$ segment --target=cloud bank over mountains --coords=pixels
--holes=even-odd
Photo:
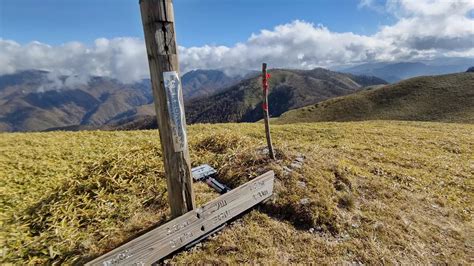
[[[253,35],[247,40],[230,47],[222,46],[180,47],[179,52],[181,69],[183,73],[196,68],[229,68],[256,69],[264,61],[275,67],[305,68],[324,67],[339,65],[381,61],[403,61],[432,59],[445,56],[474,57],[474,0],[361,0],[358,8],[370,8],[378,12],[384,12],[398,19],[393,25],[381,26],[378,32],[372,35],[361,35],[350,32],[341,33],[332,31],[325,26],[297,20]],[[124,82],[130,82],[148,77],[148,66],[144,42],[142,39],[124,37],[111,39],[97,39],[93,45],[88,46],[78,42],[72,42],[57,46],[36,42],[21,45],[14,41],[0,39],[0,75],[26,69],[45,69],[61,75],[98,76],[106,76],[119,79]]]

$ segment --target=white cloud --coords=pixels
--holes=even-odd
[[[413,51],[424,53],[429,52],[434,56],[448,52],[459,52],[466,51],[467,55],[473,55],[468,51],[474,48],[474,20],[468,16],[469,12],[474,10],[474,0],[439,0],[435,1],[431,0],[389,0],[387,3],[388,9],[399,17],[399,21],[393,25],[383,27],[375,37],[379,39],[388,39],[395,46],[400,47],[404,47]]]
[[[371,9],[380,13],[384,13],[386,11],[385,6],[385,1],[383,0],[360,0],[358,7],[359,8],[367,8]]]
[[[330,31],[327,27],[302,21],[296,21],[254,34],[247,40],[230,47],[224,46],[179,47],[180,62],[182,73],[197,68],[216,68],[257,69],[264,60],[273,67],[309,68],[366,62],[427,59],[452,55],[474,57],[474,20],[470,14],[474,11],[474,0],[361,0],[359,7],[377,9],[382,12],[389,13],[399,19],[392,25],[382,26],[376,34],[368,36],[355,34],[350,32],[340,33]],[[117,38],[115,39],[97,39],[93,45],[89,46],[76,42],[55,46],[34,42],[24,45],[8,40],[0,40],[0,74],[9,73],[23,69],[45,69],[61,74],[66,74],[107,76],[129,82],[149,76],[144,42],[140,39],[130,38]]]
[[[465,15],[474,8],[474,0],[388,0],[386,4],[388,11],[396,14],[399,16],[441,16],[443,17],[455,15]]]
[[[376,59],[385,60],[384,51],[390,45],[384,41],[378,41],[371,37],[347,33],[336,33],[321,25],[316,26],[310,23],[298,21],[278,26],[271,30],[263,30],[258,34],[253,35],[244,43],[239,43],[232,47],[200,47],[184,48],[180,50],[182,66],[186,69],[195,68],[210,68],[218,66],[223,67],[258,68],[262,61],[267,61],[271,66],[301,68],[313,68],[319,66],[329,66],[342,63],[371,61]]]
[[[72,42],[57,46],[52,46],[37,42],[32,42],[25,45],[21,45],[13,41],[0,39],[0,74],[12,73],[18,70],[31,69],[42,69],[50,71],[58,75],[73,75],[84,76],[106,76],[119,79],[125,82],[135,81],[148,76],[148,68],[143,40],[132,38],[117,38],[112,40],[102,39],[97,39],[93,46],[88,47],[81,43],[77,42]]]

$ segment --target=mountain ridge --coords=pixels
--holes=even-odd
[[[134,120],[154,116],[153,100],[150,80],[146,79],[126,85],[115,79],[104,77],[91,77],[87,80],[77,81],[75,76],[58,76],[44,70],[24,70],[16,73],[0,76],[0,131],[38,131],[54,129],[60,129],[83,128],[87,129],[106,128],[108,124],[116,126],[129,123]],[[239,81],[242,77],[237,75],[232,77],[219,70],[198,70],[189,72],[183,75],[183,89],[185,100],[202,97],[224,88]]]
[[[269,110],[271,116],[278,116],[288,110],[311,104],[337,96],[348,94],[368,85],[388,83],[378,78],[365,76],[361,77],[355,76],[351,74],[340,73],[321,68],[316,68],[312,70],[278,69],[273,69],[269,70],[271,77],[269,81],[270,85],[269,100],[270,106]],[[234,122],[254,122],[262,119],[261,104],[262,101],[260,79],[261,78],[257,77],[246,80],[208,98],[191,101],[186,104],[186,108],[187,121],[190,123],[211,123]],[[354,79],[358,80],[362,85],[356,82]]]
[[[125,84],[113,79],[101,77],[93,77],[85,84],[78,83],[66,87],[66,82],[71,77],[63,76],[50,81],[49,72],[32,70],[0,77],[0,114],[0,131],[24,131],[100,129],[127,129],[157,127],[156,122],[151,118],[155,116],[150,80],[146,79],[132,84]],[[244,121],[256,121],[260,119],[261,111],[258,105],[261,100],[259,78],[256,72],[249,72],[241,76],[230,77],[221,70],[197,70],[183,74],[183,89],[188,123],[209,122]],[[274,103],[271,108],[271,115],[279,115],[291,108],[299,107],[332,97],[348,93],[369,84],[386,82],[374,77],[358,76],[333,72],[325,69],[303,70],[278,70],[271,70],[276,74],[270,82],[273,86],[270,95],[270,101]],[[214,101],[222,95],[227,99],[212,104],[214,109],[205,108],[209,100]],[[246,113],[239,113],[238,109],[243,104]],[[314,86],[315,90],[307,89]],[[234,90],[241,87],[243,90]]]
[[[414,62],[387,62],[367,63],[350,67],[343,67],[335,68],[339,71],[346,73],[351,73],[357,75],[370,75],[379,77],[391,83],[418,76],[438,75],[462,72],[470,66],[472,66],[474,59],[470,58],[446,58],[437,60]]]
[[[123,84],[114,79],[99,77],[93,77],[85,84],[79,83],[68,86],[64,77],[57,77],[53,80],[48,77],[49,73],[44,71],[30,70],[0,77],[0,131],[36,131],[56,127],[79,125],[97,126],[112,120],[116,115],[146,104],[152,102],[152,93],[145,81],[129,84]]]
[[[191,100],[197,98],[207,97],[219,92],[231,86],[236,84],[242,80],[256,76],[255,72],[242,73],[242,75],[228,75],[225,70],[209,69],[206,70],[202,69],[198,69],[196,70],[192,70],[184,74],[181,79],[182,83],[183,91],[183,95],[187,100]]]
[[[474,73],[457,73],[437,76],[418,77],[402,81],[395,84],[371,87],[353,94],[335,98],[313,105],[290,111],[274,121],[278,123],[311,122],[334,121],[390,120],[428,121],[474,123]]]

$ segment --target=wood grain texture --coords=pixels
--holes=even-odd
[[[191,211],[129,242],[86,264],[87,265],[150,265],[154,263],[173,252],[202,237],[240,214],[271,196],[273,192],[274,178],[274,174],[272,170],[264,174],[213,200],[200,208]]]
[[[151,78],[155,106],[163,154],[163,159],[167,178],[168,196],[172,216],[177,217],[193,209],[195,205],[192,184],[191,171],[189,154],[187,142],[183,151],[176,151],[173,142],[170,114],[167,104],[168,101],[164,86],[163,77],[163,73],[173,71],[179,74],[177,48],[175,33],[174,21],[173,4],[171,0],[140,0],[140,6]],[[183,105],[182,93],[179,93],[179,104]],[[182,126],[186,131],[186,123],[184,119]]]
[[[156,21],[167,22],[174,22],[174,17],[173,0],[140,0],[139,3],[142,10],[142,21],[145,23],[155,23]],[[143,17],[143,9],[147,10],[146,17]]]

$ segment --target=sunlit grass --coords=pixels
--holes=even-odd
[[[335,262],[390,263],[428,263],[447,262],[468,264],[472,229],[474,146],[473,125],[413,122],[374,122],[277,125],[271,128],[279,160],[272,162],[265,157],[262,124],[195,125],[188,128],[192,166],[208,163],[218,169],[220,179],[230,186],[237,186],[270,169],[275,171],[277,180],[274,198],[229,226],[201,246],[172,257],[169,262],[184,263],[240,262],[291,263],[304,262],[331,263]],[[0,134],[0,192],[2,256],[3,261],[19,264],[82,263],[113,248],[151,226],[160,224],[169,219],[165,181],[158,131],[133,131],[129,132],[65,132]],[[205,184],[194,184],[198,206],[217,196]],[[296,158],[304,158],[301,167],[294,164]]]
[[[474,123],[474,96],[473,92],[474,84],[474,73],[458,73],[445,75],[417,77],[405,80],[398,83],[384,86],[375,86],[344,96],[334,98],[298,109],[290,110],[278,118],[273,119],[275,123],[319,122],[326,121],[356,121],[379,120],[426,121],[468,123]]]

